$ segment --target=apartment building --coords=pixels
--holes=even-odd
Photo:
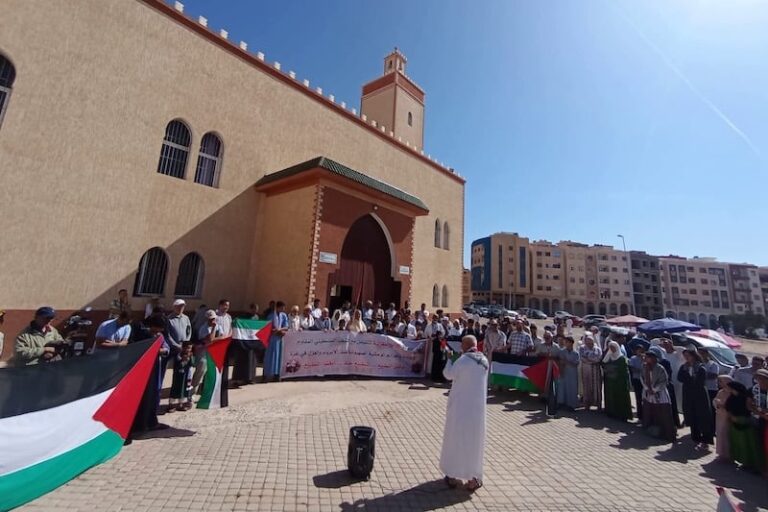
[[[732,313],[732,294],[730,285],[728,264],[719,262],[713,258],[686,258],[678,256],[665,256],[659,258],[660,274],[662,282],[662,293],[665,316],[681,319],[706,327],[716,327],[720,325],[720,317]]]
[[[642,251],[630,251],[634,301],[637,315],[649,319],[662,318],[664,311],[662,301],[661,282],[659,264],[659,258],[648,254]]]
[[[511,308],[518,308],[528,306],[527,299],[530,294],[531,286],[530,272],[531,264],[529,257],[529,240],[514,233],[501,232],[474,241],[471,246],[471,297],[473,301],[502,304]]]
[[[757,266],[748,264],[728,264],[731,288],[733,300],[733,311],[737,314],[743,314],[749,312],[762,315],[765,311],[765,305]]]

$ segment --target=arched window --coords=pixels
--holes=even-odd
[[[140,261],[134,284],[134,296],[149,295],[163,295],[164,289],[168,267],[168,258],[165,252],[160,247],[153,247],[144,253]]]
[[[440,292],[439,288],[437,284],[434,284],[433,288],[432,299],[432,306],[435,307],[439,307],[440,305],[439,301],[440,299]]]
[[[409,126],[413,126],[413,116],[411,112],[408,112],[407,121]]]
[[[443,226],[443,241],[442,239],[443,244],[443,248],[447,250],[450,248],[450,229],[448,224],[446,220]]]
[[[438,248],[442,247],[441,246],[441,237],[442,227],[441,223],[439,219],[436,219],[435,223],[434,234],[434,246]]]
[[[177,178],[184,179],[190,147],[191,135],[189,128],[180,120],[172,120],[166,127],[165,135],[162,146],[157,172],[163,174]]]
[[[194,182],[213,187],[217,187],[218,185],[221,160],[222,146],[220,138],[213,133],[209,132],[202,137],[198,158]]]
[[[0,53],[0,126],[2,126],[3,119],[9,100],[14,80],[15,80],[15,68],[7,58]]]
[[[443,285],[442,290],[442,294],[441,307],[446,308],[448,307],[449,298],[447,285]]]
[[[175,288],[175,295],[181,297],[201,297],[202,285],[204,273],[204,263],[202,258],[198,253],[192,252],[186,255],[181,261],[178,272]]]

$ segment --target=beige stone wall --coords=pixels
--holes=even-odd
[[[393,117],[394,111],[393,105],[395,101],[396,91],[395,85],[390,85],[383,89],[370,94],[361,99],[361,113],[368,117],[369,121],[375,120],[379,126],[385,126],[387,132],[394,131],[394,121]]]
[[[411,145],[421,149],[423,145],[424,115],[424,106],[403,89],[399,89],[396,94],[395,113],[395,119],[394,123],[396,136],[402,137],[403,141],[408,141]],[[412,113],[412,127],[407,124],[409,111]]]
[[[172,276],[180,254],[189,249],[198,249],[206,260],[204,300],[211,301],[226,293],[239,309],[277,282],[264,280],[260,259],[260,217],[268,213],[291,220],[292,207],[267,205],[251,186],[262,176],[322,154],[421,197],[432,211],[415,222],[413,301],[430,301],[433,282],[449,285],[451,312],[460,307],[463,230],[463,185],[357,124],[227,52],[141,2],[128,0],[73,0],[51,4],[42,0],[7,0],[0,18],[0,50],[14,62],[18,76],[0,134],[0,153],[4,179],[0,194],[4,226],[2,238],[0,304],[5,308],[33,308],[44,302],[64,308],[90,303],[103,308],[120,285],[131,289],[140,254],[154,245],[170,249]],[[155,173],[166,123],[180,117],[191,126],[193,139],[186,181]],[[224,151],[220,188],[214,189],[192,183],[201,136],[211,129],[222,135]],[[433,248],[433,224],[436,217],[451,223],[451,250]],[[175,278],[170,276],[165,295],[171,294]],[[285,272],[305,274],[306,266]],[[270,260],[289,261],[272,255]]]

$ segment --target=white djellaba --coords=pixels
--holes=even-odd
[[[485,356],[474,349],[465,348],[465,338],[462,342],[462,348],[466,351],[454,362],[449,361],[444,370],[444,376],[452,382],[447,408],[444,434],[439,467],[445,476],[455,479],[468,480],[476,479],[482,483],[485,437],[486,439],[486,409],[487,383],[489,363]]]

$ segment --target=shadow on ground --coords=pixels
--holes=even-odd
[[[362,481],[362,480],[354,477],[346,470],[339,470],[320,475],[313,476],[313,482],[316,488],[337,489]]]
[[[194,436],[197,432],[190,430],[177,428],[169,426],[168,428],[148,431],[137,435],[134,439],[136,441],[161,438],[168,438],[189,437]]]
[[[701,476],[710,480],[714,485],[729,488],[734,498],[742,502],[741,512],[750,512],[768,509],[768,483],[760,476],[741,469],[735,469],[732,464],[715,460],[701,466],[703,470]]]
[[[447,507],[470,500],[472,495],[465,490],[449,489],[442,479],[423,483],[403,491],[375,498],[358,500],[352,503],[344,502],[339,505],[342,512],[367,511],[392,511],[397,510],[420,511],[429,511]]]

